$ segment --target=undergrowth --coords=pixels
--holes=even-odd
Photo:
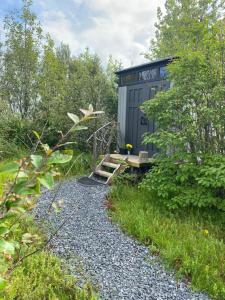
[[[96,294],[91,285],[88,283],[80,289],[77,284],[76,278],[69,274],[65,263],[53,254],[44,249],[24,259],[22,263],[16,267],[10,275],[7,281],[7,286],[2,290],[0,290],[0,299],[3,300],[69,300],[96,300],[97,298]],[[23,239],[24,234],[28,233],[37,236],[36,242],[27,246],[25,244],[16,255],[21,256],[32,252],[42,247],[45,242],[45,234],[35,223],[33,219],[30,215],[24,214],[16,225],[15,220],[11,220],[14,229],[12,232],[12,239],[19,241]],[[6,174],[0,174],[0,197],[1,197],[4,185],[12,179],[10,175]],[[9,260],[13,260],[13,257],[5,257]],[[0,271],[1,269],[1,261],[0,263]]]
[[[92,159],[92,155],[89,153],[85,153],[77,151],[77,152],[74,153],[74,156],[72,160],[68,163],[61,166],[60,167],[59,171],[60,171],[63,177],[61,178],[65,179],[71,177],[77,177],[82,175],[86,175],[90,173],[91,171]]]
[[[149,247],[153,254],[160,255],[165,261],[168,267],[174,268],[178,277],[181,277],[195,289],[206,292],[216,299],[221,300],[225,298],[225,213],[216,210],[208,209],[196,209],[187,208],[180,211],[170,211],[161,204],[146,191],[140,191],[135,187],[123,185],[113,187],[109,200],[108,206],[111,210],[111,214],[113,219],[121,224],[123,229]]]
[[[23,264],[14,271],[6,288],[3,298],[5,300],[12,300],[16,299],[21,300],[38,300],[42,299],[49,300],[57,299],[64,300],[92,300],[97,299],[94,295],[92,288],[88,285],[82,289],[76,286],[76,282],[74,278],[68,274],[66,268],[58,258],[45,251],[43,251],[26,259]]]

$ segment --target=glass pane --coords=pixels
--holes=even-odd
[[[165,79],[167,76],[167,70],[165,66],[164,67],[160,67],[160,77],[161,79]]]
[[[152,68],[154,69],[151,69],[139,72],[139,81],[156,80],[157,80],[157,68]]]

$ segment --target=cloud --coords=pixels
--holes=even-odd
[[[105,62],[111,53],[115,59],[121,60],[124,66],[141,63],[146,60],[139,54],[146,51],[149,45],[149,41],[154,36],[157,6],[163,6],[165,1],[161,0],[132,0],[128,1],[124,0],[67,0],[67,5],[66,10],[61,6],[54,10],[52,10],[56,5],[47,6],[48,2],[52,4],[51,0],[46,0],[42,5],[45,10],[42,14],[42,21],[45,30],[49,32],[57,42],[63,41],[69,44],[73,53],[78,54],[83,49],[88,46],[94,52],[98,53]]]
[[[42,21],[45,32],[49,33],[54,40],[59,43],[62,41],[68,44],[72,50],[74,54],[76,54],[80,51],[82,50],[79,46],[79,42],[77,37],[74,33],[73,28],[73,24],[66,16],[62,11],[47,11],[43,13],[42,14]]]

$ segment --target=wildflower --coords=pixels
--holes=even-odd
[[[203,232],[205,235],[208,235],[209,233],[210,232],[206,229],[204,229]]]
[[[129,150],[131,150],[133,147],[133,145],[131,144],[126,144],[126,148]]]

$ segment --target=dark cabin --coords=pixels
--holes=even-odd
[[[132,154],[138,155],[140,151],[148,151],[150,158],[157,151],[153,144],[145,145],[142,144],[143,138],[143,134],[147,132],[154,132],[156,124],[155,124],[154,120],[148,120],[145,115],[140,109],[143,102],[152,98],[153,98],[158,91],[166,90],[170,88],[170,83],[167,79],[167,73],[166,66],[171,62],[172,58],[165,58],[129,68],[121,70],[116,73],[118,75],[119,83],[118,119],[119,132],[118,141],[121,155],[123,150],[128,143],[133,145]]]

